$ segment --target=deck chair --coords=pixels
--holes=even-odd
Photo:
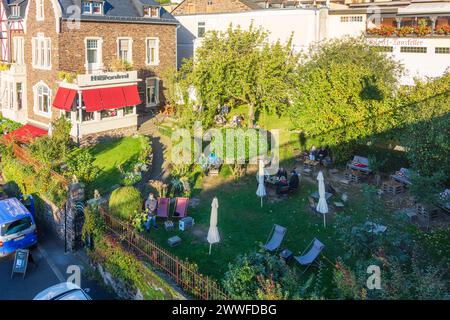
[[[308,268],[316,262],[316,260],[321,253],[325,247],[325,245],[320,241],[316,238],[314,238],[305,250],[306,251],[302,252],[300,256],[297,256],[293,258],[302,266],[307,266],[307,268],[303,271],[306,272]]]
[[[272,252],[278,249],[279,249],[280,246],[282,242],[287,231],[287,229],[279,225],[275,224],[272,229],[267,240],[265,246],[264,244],[264,249],[265,249]]]
[[[187,198],[177,197],[175,203],[175,207],[172,216],[174,218],[179,218],[181,219],[186,217],[187,216],[187,212],[189,200],[189,198]]]
[[[157,217],[160,218],[165,218],[165,219],[169,218],[169,214],[170,198],[158,198]]]

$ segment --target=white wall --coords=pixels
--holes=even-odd
[[[270,10],[259,10],[240,13],[175,16],[182,23],[178,31],[178,64],[180,65],[183,58],[192,56],[195,47],[197,47],[201,44],[201,40],[197,39],[198,26],[198,22],[204,22],[206,31],[213,30],[226,31],[231,24],[235,27],[239,26],[244,29],[248,29],[251,24],[255,27],[260,27],[270,32],[269,37],[269,41],[274,42],[278,40],[285,42],[289,40],[292,33],[294,49],[298,51],[308,47],[313,42],[323,39],[326,35],[326,27],[324,23],[319,23],[319,15],[326,15],[326,9],[272,9]]]

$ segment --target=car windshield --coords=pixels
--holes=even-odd
[[[0,235],[5,236],[11,235],[28,229],[29,228],[33,225],[33,223],[30,217],[26,217],[26,218],[21,219],[1,226]]]
[[[57,300],[88,300],[86,296],[83,292],[82,290],[74,290],[70,291],[65,294],[64,294],[57,298]]]

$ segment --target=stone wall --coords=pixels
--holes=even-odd
[[[38,221],[45,224],[48,229],[53,232],[60,240],[65,241],[65,244],[68,251],[75,251],[83,247],[82,238],[82,229],[84,221],[84,189],[82,185],[77,183],[73,183],[69,185],[68,198],[64,208],[59,208],[54,204],[49,201],[44,199],[44,212],[38,215]]]
[[[81,139],[80,144],[83,147],[87,147],[92,146],[100,142],[103,142],[111,140],[128,136],[131,136],[137,133],[137,127],[130,127],[128,128],[114,129],[108,131],[90,135],[85,136]]]

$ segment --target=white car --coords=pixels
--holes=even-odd
[[[35,296],[33,300],[92,300],[90,296],[82,289],[73,283],[68,282],[58,284],[46,289]]]

